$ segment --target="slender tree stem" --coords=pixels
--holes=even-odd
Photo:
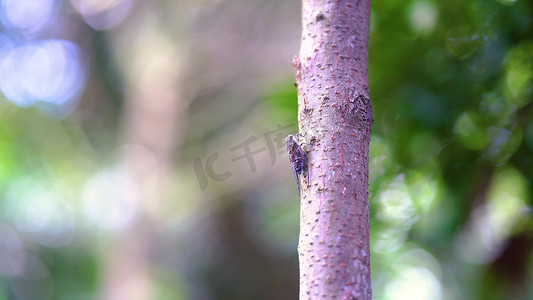
[[[298,87],[299,117],[300,130],[307,143],[308,168],[302,179],[300,240],[298,248],[300,263],[300,299],[371,299],[369,244],[368,183],[368,155],[372,114],[368,90],[368,43],[370,0],[303,0],[302,11],[303,28],[300,53],[295,56],[293,63],[296,70],[296,82]]]

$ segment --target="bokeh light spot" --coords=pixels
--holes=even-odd
[[[387,299],[394,300],[416,299],[425,300],[437,300],[442,298],[442,288],[440,283],[433,273],[425,268],[406,268],[401,271],[398,277],[388,284],[386,286],[386,293]]]
[[[385,284],[385,291],[386,299],[398,300],[411,299],[421,299],[436,300],[442,298],[442,286],[441,281],[442,271],[439,263],[430,253],[420,248],[407,245],[404,250],[400,251],[394,257],[391,265],[393,277]]]
[[[396,177],[377,197],[381,207],[380,211],[377,214],[377,218],[398,225],[410,225],[415,221],[416,211],[409,193],[408,187],[405,183],[405,178],[404,173]]]
[[[465,147],[470,150],[480,150],[484,148],[488,145],[489,141],[488,131],[483,121],[483,117],[477,113],[471,112],[465,112],[459,116],[454,127],[454,132]]]
[[[440,202],[440,197],[441,186],[439,181],[429,172],[425,172],[409,171],[406,175],[406,181],[408,185],[410,194],[412,198],[413,202],[418,210],[423,214],[429,212],[433,208]]]
[[[437,9],[434,3],[429,2],[425,1],[417,1],[411,5],[409,14],[411,26],[414,30],[423,34],[428,34],[432,32],[437,22]]]
[[[511,131],[505,128],[495,127],[489,127],[488,131],[490,139],[490,142],[486,150],[486,155],[492,160],[496,162],[503,162],[509,159],[517,150],[521,143],[522,139],[522,135],[520,130]]]
[[[527,182],[523,176],[516,170],[510,167],[497,171],[493,178],[488,194],[487,203],[474,209],[470,216],[466,226],[458,236],[455,243],[455,249],[458,257],[465,261],[476,264],[487,264],[495,260],[503,249],[508,239],[513,233],[520,219],[527,216],[527,207],[525,204],[528,197],[528,191]]]
[[[136,182],[126,173],[118,171],[102,171],[91,177],[84,187],[82,199],[84,208],[83,211],[87,219],[92,223],[102,228],[114,230],[120,230],[126,228],[132,221],[136,215],[138,209],[140,197],[140,192]]]
[[[525,209],[525,202],[528,197],[528,186],[527,181],[519,172],[512,168],[506,168],[496,174],[493,180],[488,199],[488,216],[491,228],[493,228],[492,233],[497,235],[501,238],[507,238],[511,233],[513,229],[512,227],[524,213]]]
[[[509,52],[505,60],[505,90],[506,100],[512,104],[522,107],[531,101],[533,90],[532,86],[533,80],[533,41],[528,40],[523,42]]]
[[[131,6],[131,0],[71,0],[71,2],[76,9],[82,16],[86,23],[93,28],[97,30],[107,30],[121,23],[129,13]]]
[[[57,9],[57,0],[41,0],[37,1],[27,0],[0,0],[0,20],[5,27],[17,30],[20,32],[28,34],[34,34],[39,32],[56,19]]]
[[[463,26],[452,29],[447,33],[446,46],[447,50],[450,55],[461,59],[465,59],[469,57],[476,51],[485,44],[485,37],[475,30],[477,29],[467,26]]]
[[[382,176],[392,169],[394,165],[394,161],[392,153],[390,146],[385,139],[378,135],[373,134],[371,138],[369,153],[369,182],[374,182],[378,178]]]
[[[61,196],[56,193],[50,192],[44,192],[31,199],[27,211],[27,229],[31,232],[34,239],[38,243],[48,247],[61,247],[70,243],[74,235],[75,223],[72,210],[68,204],[63,200]]]
[[[61,247],[70,243],[73,237],[75,226],[73,211],[60,194],[43,187],[43,183],[31,177],[24,177],[15,181],[8,187],[6,195],[5,208],[8,217],[11,222],[18,230],[31,233],[34,240],[40,244],[49,247]]]
[[[85,79],[85,72],[81,64],[83,60],[80,49],[73,43],[63,40],[46,40],[42,41],[23,43],[13,48],[0,58],[0,89],[9,100],[20,107],[27,107],[43,102],[59,108],[66,106],[78,98],[84,85]]]

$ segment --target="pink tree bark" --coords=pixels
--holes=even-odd
[[[368,89],[368,44],[370,0],[303,0],[302,13],[303,28],[300,53],[295,56],[293,63],[296,70],[296,81],[298,89],[299,125],[307,146],[308,166],[302,180],[300,237],[298,249],[300,264],[300,299],[371,299],[369,244],[368,179],[368,156],[371,126],[373,121]]]

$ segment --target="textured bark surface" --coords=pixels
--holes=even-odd
[[[303,0],[302,13],[303,28],[300,53],[294,58],[298,91],[300,133],[304,135],[308,154],[308,167],[306,176],[302,176],[300,241],[298,248],[300,263],[300,299],[371,299],[369,252],[368,175],[368,155],[372,114],[368,90],[368,43],[370,0],[340,0],[320,1],[316,0]]]

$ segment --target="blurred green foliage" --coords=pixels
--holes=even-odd
[[[528,299],[533,296],[531,288],[533,271],[532,252],[531,189],[533,182],[532,149],[525,140],[533,121],[532,90],[531,43],[533,36],[533,4],[527,1],[373,1],[370,48],[370,88],[375,118],[371,151],[371,204],[373,213],[372,232],[374,295],[377,299]],[[420,251],[424,253],[414,264],[402,262],[402,257]]]

